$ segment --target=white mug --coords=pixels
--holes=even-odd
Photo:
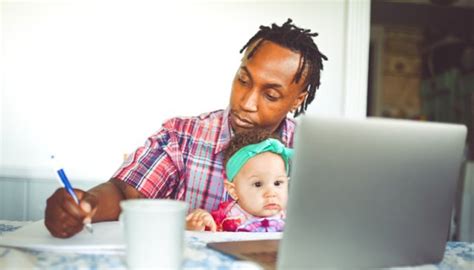
[[[123,201],[120,204],[122,211],[120,219],[124,227],[124,237],[126,245],[126,256],[128,269],[180,269],[182,264],[184,248],[185,216],[189,205],[183,201],[152,199],[132,199]]]

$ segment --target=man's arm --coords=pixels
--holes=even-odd
[[[124,199],[137,198],[145,197],[137,190],[124,182],[117,179],[112,179],[91,189],[87,193],[81,190],[75,189],[76,194],[80,201],[80,205],[77,205],[70,195],[62,188],[58,189],[52,196],[48,198],[45,213],[45,224],[47,228],[53,236],[63,238],[71,237],[81,231],[85,220],[92,219],[92,222],[117,220],[120,213],[120,201]]]
[[[52,235],[56,237],[66,238],[75,235],[83,229],[84,223],[104,221],[117,220],[120,213],[120,203],[123,199],[140,198],[144,197],[138,190],[122,181],[114,178],[93,188],[86,192],[81,190],[74,190],[80,202],[80,206],[76,204],[70,195],[66,192],[64,188],[59,189],[48,199],[45,214],[45,225]],[[148,161],[144,163],[134,163],[142,170],[153,171],[158,172],[154,180],[146,179],[146,181],[159,181],[164,189],[172,188],[172,184],[177,174],[177,167],[174,163],[169,154],[163,150],[163,146],[169,144],[170,135],[168,128],[172,128],[177,125],[170,120],[168,124],[164,124],[167,128],[162,128],[159,132],[148,138],[146,144],[135,151],[130,162],[137,162],[142,159]],[[130,166],[128,162],[115,173],[115,177],[120,178],[125,178],[134,173],[135,166]],[[173,151],[180,151],[177,147]],[[159,160],[158,164],[153,161]],[[178,143],[174,141],[171,145]],[[160,196],[159,192],[155,193]]]
[[[88,193],[92,195],[97,198],[97,206],[94,214],[92,218],[92,222],[107,221],[113,220],[117,220],[119,215],[121,211],[120,206],[120,201],[126,199],[141,198],[145,197],[137,190],[135,188],[120,180],[112,178],[109,181],[99,185],[89,190]]]

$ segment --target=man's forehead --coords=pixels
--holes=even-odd
[[[287,59],[288,54],[284,57],[280,56],[277,54],[269,54],[268,51],[272,51],[279,50],[287,51],[294,55],[296,54],[298,58],[298,63],[296,71],[295,69],[294,77],[299,72],[300,68],[303,63],[303,57],[301,53],[297,51],[288,48],[272,41],[264,39],[259,39],[254,42],[248,46],[244,53],[243,57],[241,60],[242,64],[241,67],[246,67],[248,62],[259,54],[265,54],[266,56],[271,55],[276,59],[282,57],[281,59]],[[308,73],[309,62],[305,64],[306,68],[303,71],[301,75],[300,83],[304,82]],[[248,57],[250,53],[252,53],[251,58]],[[257,45],[258,47],[254,52],[254,50]],[[296,83],[295,81],[292,83]]]

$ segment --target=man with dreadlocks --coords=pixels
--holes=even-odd
[[[160,130],[148,138],[144,145],[131,154],[109,181],[93,188],[87,192],[76,190],[77,197],[81,200],[79,207],[63,188],[59,189],[48,199],[45,214],[45,225],[54,237],[67,238],[81,231],[85,223],[117,219],[120,212],[119,202],[124,199],[137,198],[164,198],[188,201],[190,211],[200,208],[210,212],[216,209],[221,202],[231,199],[225,191],[224,186],[225,172],[223,162],[223,153],[233,135],[257,128],[262,128],[279,135],[285,147],[292,147],[295,123],[286,115],[291,112],[295,117],[303,113],[314,99],[316,90],[320,84],[320,73],[323,67],[322,61],[327,59],[319,50],[312,38],[318,36],[310,30],[296,27],[290,19],[282,25],[261,26],[259,31],[249,40],[241,50],[244,54],[233,81],[230,102],[228,109],[202,114],[196,117],[174,118],[165,122]]]

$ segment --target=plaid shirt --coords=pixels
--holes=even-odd
[[[223,164],[223,155],[233,133],[228,120],[229,109],[202,114],[196,117],[182,118],[173,118],[165,122],[160,130],[149,138],[144,145],[133,152],[112,177],[123,181],[132,186],[148,198],[162,198],[182,200],[187,201],[190,206],[189,210],[200,208],[210,211],[217,209],[220,202],[228,200],[228,196],[224,188],[225,171]],[[280,135],[284,144],[288,147],[292,147],[295,124],[293,120],[286,118],[279,127]]]

